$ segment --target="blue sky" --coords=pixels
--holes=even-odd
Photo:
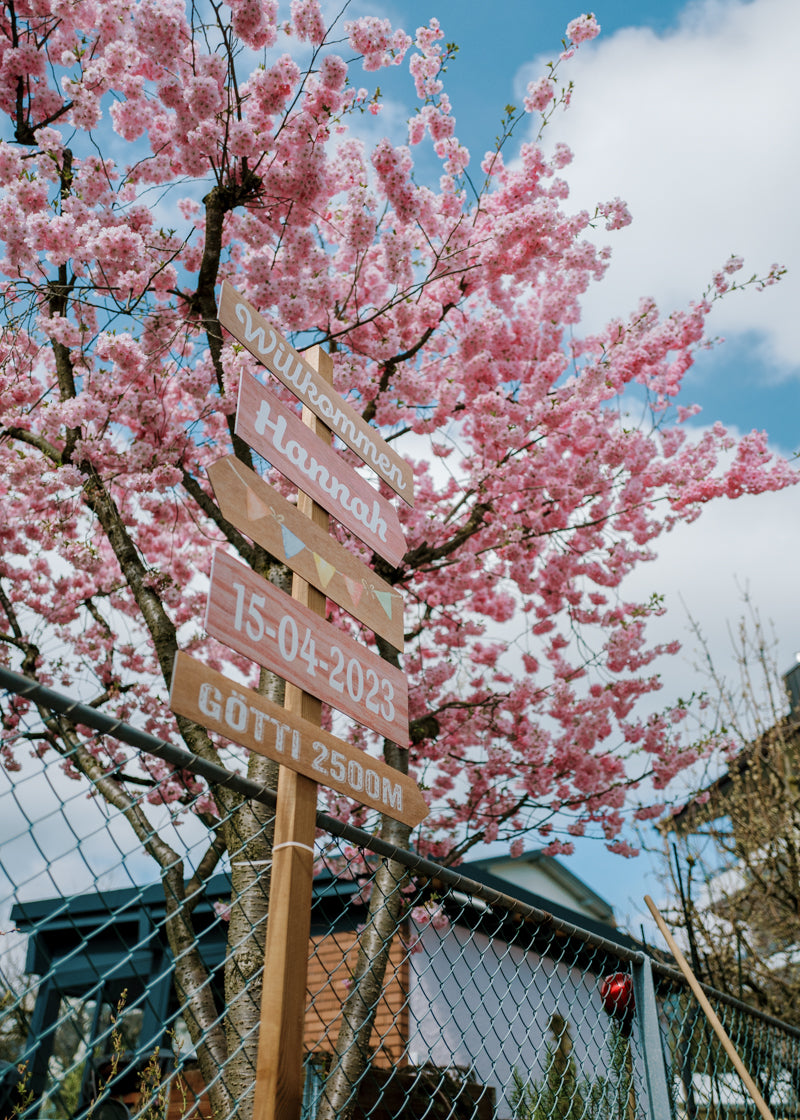
[[[608,237],[614,252],[610,273],[585,304],[585,328],[632,310],[641,295],[654,295],[665,312],[699,297],[713,271],[733,253],[746,257],[742,277],[780,263],[790,270],[782,283],[763,292],[736,293],[716,307],[710,326],[726,343],[701,356],[685,382],[686,400],[702,405],[695,427],[720,420],[734,430],[767,429],[774,448],[788,455],[800,448],[800,237],[796,201],[800,162],[800,71],[791,55],[800,35],[800,7],[795,0],[697,0],[693,3],[599,2],[593,10],[603,30],[597,40],[582,47],[563,72],[576,83],[569,113],[557,114],[545,135],[545,143],[568,142],[576,160],[565,172],[576,208],[619,195],[630,204],[633,226]],[[729,632],[743,613],[742,592],[747,589],[766,622],[773,624],[779,668],[788,668],[800,646],[796,573],[800,544],[800,489],[717,504],[692,525],[680,527],[660,543],[658,559],[630,578],[630,595],[665,594],[668,612],[653,637],[683,640],[684,653],[661,664],[665,701],[703,687],[688,615],[697,620],[720,671],[732,678],[736,672]],[[445,78],[456,116],[456,132],[477,163],[496,135],[505,104],[520,105],[527,82],[543,74],[545,61],[557,58],[567,22],[585,10],[564,0],[498,0],[493,4],[447,0],[380,0],[367,8],[412,31],[434,14],[460,49]],[[632,928],[652,927],[641,896],[661,893],[648,857],[626,863],[606,854],[601,844],[586,844],[568,865],[608,899]],[[388,103],[374,129],[400,143],[411,104],[409,93],[380,74]]]

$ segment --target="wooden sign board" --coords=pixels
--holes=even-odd
[[[240,381],[235,430],[253,449],[381,556],[397,566],[407,550],[399,518],[394,507],[304,425],[301,419],[287,408],[268,390],[246,372]]]
[[[273,703],[258,693],[235,682],[179,651],[176,658],[171,684],[170,705],[173,711],[245,747],[277,762],[360,803],[413,827],[427,816],[428,809],[419,787],[412,779],[300,717]]]
[[[262,363],[349,447],[391,487],[409,506],[413,506],[413,472],[410,464],[400,457],[366,421],[291,346],[281,333],[226,281],[222,285],[218,314],[220,323]]]
[[[205,624],[207,632],[225,644],[402,747],[409,745],[407,681],[404,674],[265,580],[218,548],[213,557]]]
[[[403,618],[403,601],[401,595],[321,528],[304,515],[273,488],[232,455],[215,462],[207,471],[222,513],[233,525],[352,615],[401,651],[404,645]]]

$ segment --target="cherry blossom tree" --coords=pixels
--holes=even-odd
[[[593,335],[578,334],[582,296],[605,272],[610,252],[594,241],[630,220],[619,199],[573,213],[562,173],[572,156],[561,143],[545,150],[540,132],[572,95],[561,76],[571,52],[599,31],[590,15],[570,23],[561,57],[528,89],[523,109],[507,108],[499,142],[474,163],[460,141],[442,74],[453,53],[435,19],[410,35],[373,16],[325,24],[318,0],[207,0],[8,0],[2,6],[0,101],[6,123],[0,148],[2,312],[0,359],[0,657],[10,665],[217,761],[221,743],[168,709],[167,689],[177,648],[239,673],[253,670],[201,633],[205,588],[214,543],[220,542],[260,574],[284,586],[286,570],[224,520],[205,476],[209,463],[231,452],[248,465],[252,454],[233,430],[237,382],[256,363],[219,327],[218,288],[226,277],[301,346],[319,342],[333,354],[336,386],[415,466],[416,505],[400,510],[408,548],[394,568],[337,528],[338,536],[406,596],[407,641],[404,656],[377,640],[378,651],[408,674],[411,699],[411,750],[351,735],[424,783],[432,812],[416,843],[441,859],[459,859],[478,841],[505,838],[517,846],[533,829],[557,852],[570,848],[552,829],[560,821],[576,836],[592,829],[622,854],[625,795],[645,779],[658,791],[696,756],[679,743],[680,707],[644,716],[637,703],[658,690],[646,624],[661,602],[627,602],[618,590],[628,571],[652,556],[657,537],[716,497],[777,489],[797,480],[757,431],[735,441],[720,424],[692,431],[680,393],[716,297],[743,284],[732,258],[692,306],[664,316],[649,299]],[[270,840],[256,806],[153,761],[128,759],[120,781],[121,749],[45,712],[34,746],[69,756],[68,770],[119,809],[161,870],[177,979],[206,1078],[217,1114],[226,1115],[251,1086],[268,880],[256,874]],[[220,1023],[195,952],[189,909],[178,905],[233,851],[226,1019]],[[381,69],[403,67],[416,103],[405,137],[366,142],[380,122],[381,95],[360,85]],[[148,822],[149,803],[191,808],[208,833],[207,852],[191,870]],[[13,769],[27,743],[20,700],[3,707],[3,763]],[[430,145],[442,171],[437,183],[415,180],[413,153]],[[241,762],[252,778],[274,783],[273,765],[256,755]],[[404,845],[409,830],[385,819],[383,836]],[[262,672],[258,687],[280,700],[282,683]],[[360,820],[358,808],[333,799],[336,812]],[[352,620],[331,606],[331,620],[358,633]]]

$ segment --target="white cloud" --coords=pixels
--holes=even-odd
[[[723,301],[714,314],[713,329],[730,337],[737,331],[763,331],[768,356],[787,372],[800,373],[800,316],[800,225],[796,219],[796,182],[800,168],[797,139],[800,129],[800,69],[786,46],[800,37],[800,7],[795,0],[704,0],[686,8],[676,29],[660,37],[647,28],[629,28],[599,39],[567,62],[564,75],[575,80],[574,101],[566,114],[558,113],[546,132],[547,142],[566,141],[577,156],[567,175],[572,203],[584,208],[617,195],[627,200],[635,220],[629,229],[607,235],[614,253],[611,271],[587,304],[586,325],[594,326],[634,306],[642,293],[655,296],[665,311],[701,294],[712,272],[733,253],[745,256],[745,270],[765,272],[775,260],[794,269],[778,286],[762,294],[737,295]],[[543,72],[543,59],[519,72],[520,87]]]
[[[720,672],[733,681],[736,667],[729,631],[746,612],[742,597],[746,590],[764,623],[773,625],[780,672],[790,668],[800,645],[797,605],[797,557],[800,553],[800,493],[796,487],[778,493],[719,500],[705,508],[699,520],[690,525],[681,525],[659,540],[657,559],[637,569],[627,580],[623,592],[639,599],[654,591],[664,594],[668,613],[651,625],[652,638],[666,641],[677,637],[684,643],[681,654],[663,660],[660,666],[665,685],[662,695],[665,702],[707,686],[694,669],[697,645],[689,630],[689,615],[699,623]]]

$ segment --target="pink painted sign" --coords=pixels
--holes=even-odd
[[[170,696],[172,710],[245,747],[290,768],[359,802],[414,827],[427,815],[428,811],[423,795],[414,781],[358,748],[336,737],[179,651],[175,659]]]
[[[413,505],[413,472],[409,463],[400,457],[372,426],[365,421],[346,400],[339,395],[265,317],[260,314],[229,282],[223,281],[218,312],[220,322],[261,362],[371,468],[409,505]]]
[[[406,545],[398,515],[394,507],[304,425],[301,419],[287,408],[268,390],[248,374],[243,374],[240,384],[235,430],[254,450],[382,557],[395,565],[399,564],[406,551]]]
[[[308,582],[388,641],[400,652],[404,647],[403,600],[399,592],[386,583],[327,532],[306,516],[233,455],[217,460],[207,470],[222,514],[234,525]]]
[[[403,673],[250,570],[219,548],[213,558],[205,624],[207,632],[240,653],[401,746],[409,746],[407,681]]]

